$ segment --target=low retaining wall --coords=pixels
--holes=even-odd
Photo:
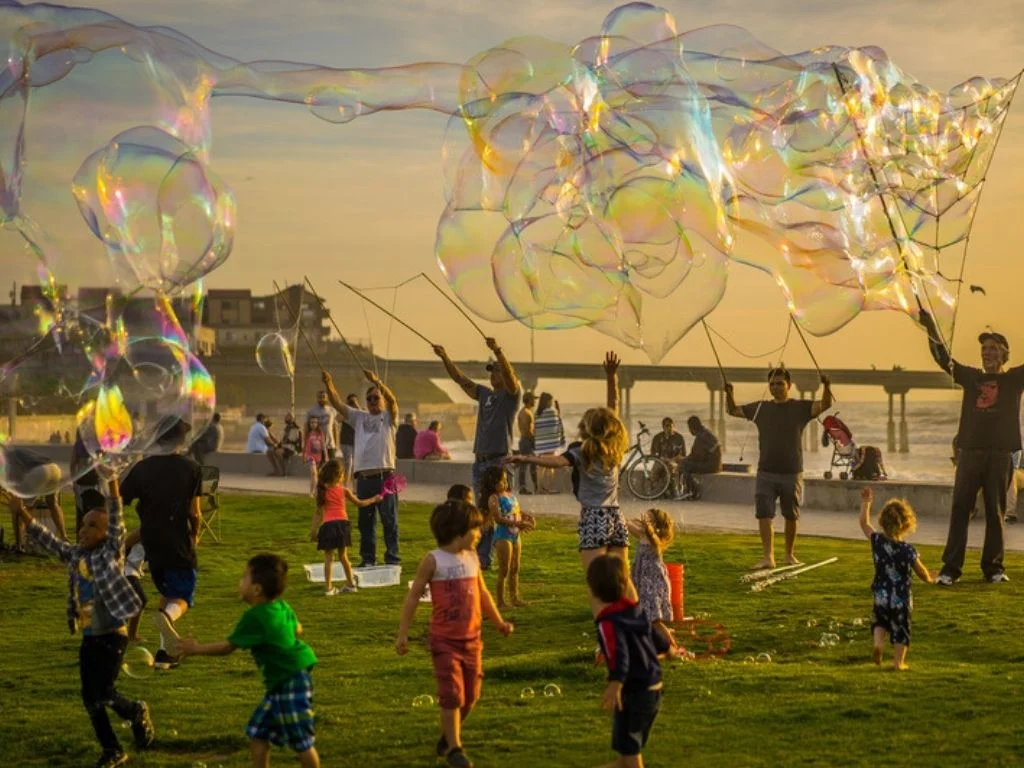
[[[818,478],[805,478],[803,506],[808,509],[855,512],[859,510],[861,489],[868,484],[874,488],[879,501],[892,497],[906,498],[919,515],[948,516],[952,502],[952,486],[934,483],[899,481],[872,482],[829,480]],[[399,460],[398,469],[411,483],[446,486],[456,483],[470,484],[471,466],[468,462]],[[752,504],[756,478],[753,473],[725,472],[703,477],[703,501],[727,504]],[[555,488],[564,493],[571,493],[571,479],[568,470],[556,471]]]
[[[952,506],[952,484],[905,481],[866,482],[850,480],[826,480],[822,478],[805,478],[803,507],[811,510],[848,511],[855,513],[859,509],[861,488],[869,485],[874,488],[878,503],[894,496],[907,499],[919,516],[947,517]],[[411,483],[446,487],[458,483],[469,484],[471,480],[471,466],[470,462],[398,460],[398,470]],[[703,476],[703,501],[726,504],[753,504],[755,475],[751,473],[724,472],[719,474]],[[267,475],[271,468],[265,455],[234,452],[223,452],[208,456],[207,463],[220,468],[223,473],[257,475]],[[66,465],[70,456],[70,447],[65,445],[32,445],[32,449],[51,457],[57,462]],[[553,480],[554,485],[561,493],[571,493],[571,479],[568,470],[557,470]],[[289,474],[299,476],[306,474],[297,456],[293,457],[289,466]]]

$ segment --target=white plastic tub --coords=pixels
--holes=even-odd
[[[352,568],[359,588],[370,588],[400,585],[401,577],[401,565],[384,565],[359,568]],[[304,570],[308,581],[315,583],[325,583],[323,563],[304,565]],[[340,563],[334,562],[332,566],[332,582],[345,582],[345,574]]]

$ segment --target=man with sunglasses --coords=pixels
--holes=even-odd
[[[522,395],[521,386],[513,368],[494,338],[486,338],[486,344],[495,356],[496,360],[487,364],[491,387],[478,384],[466,376],[450,358],[443,346],[435,345],[433,349],[443,363],[450,377],[472,398],[478,402],[478,410],[474,446],[474,462],[472,466],[472,480],[475,497],[481,504],[480,480],[487,469],[496,466],[501,466],[505,458],[511,455],[513,442],[513,424],[520,405]],[[477,549],[481,568],[486,570],[490,568],[493,531],[492,525],[482,531],[481,539]],[[508,487],[515,487],[510,473]]]
[[[354,432],[354,457],[353,466],[356,483],[355,493],[360,498],[370,498],[380,494],[388,477],[393,474],[395,467],[395,441],[399,408],[397,400],[392,392],[373,371],[364,370],[364,374],[370,385],[366,392],[366,411],[341,400],[334,386],[332,376],[324,370],[322,378],[329,401]],[[388,494],[376,504],[359,509],[358,525],[360,534],[360,567],[376,565],[376,518],[379,513],[384,535],[386,564],[400,564],[397,509],[398,494]]]
[[[982,368],[966,366],[953,359],[930,314],[922,310],[918,319],[928,334],[930,351],[937,364],[964,390],[956,444],[956,468],[951,516],[941,571],[935,582],[941,586],[951,587],[960,578],[965,558],[969,524],[979,490],[983,497],[986,519],[986,529],[980,565],[985,578],[990,584],[1010,581],[1004,570],[1004,536],[1003,519],[1007,506],[1007,493],[1012,475],[1012,454],[1021,448],[1019,414],[1024,382],[1024,366],[1005,369],[1009,356],[1009,343],[1004,335],[994,332],[984,332],[978,337]]]

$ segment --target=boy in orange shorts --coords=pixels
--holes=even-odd
[[[427,554],[419,566],[403,607],[396,647],[398,654],[403,655],[408,651],[408,632],[421,596],[429,583],[433,610],[430,628],[430,642],[441,710],[442,735],[437,745],[437,753],[450,768],[471,768],[472,764],[462,748],[461,727],[480,695],[483,671],[482,664],[481,615],[485,613],[505,637],[512,633],[513,625],[503,620],[482,577],[476,550],[483,518],[478,508],[461,501],[449,500],[434,509],[429,523],[439,547]]]

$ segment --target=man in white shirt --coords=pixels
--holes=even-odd
[[[363,370],[370,385],[366,392],[366,411],[347,404],[340,399],[329,373],[323,371],[323,380],[329,401],[354,431],[354,473],[356,481],[356,495],[362,499],[371,498],[380,494],[388,477],[393,474],[395,467],[395,440],[399,409],[396,397],[373,371]],[[398,494],[387,494],[376,505],[359,508],[359,519],[361,567],[376,565],[376,517],[379,512],[384,535],[385,551],[385,564],[400,564],[398,528]]]
[[[265,414],[259,413],[251,427],[248,434],[246,451],[250,453],[267,455],[272,467],[272,476],[284,476],[284,467],[281,452],[276,442],[271,436],[265,424]]]

